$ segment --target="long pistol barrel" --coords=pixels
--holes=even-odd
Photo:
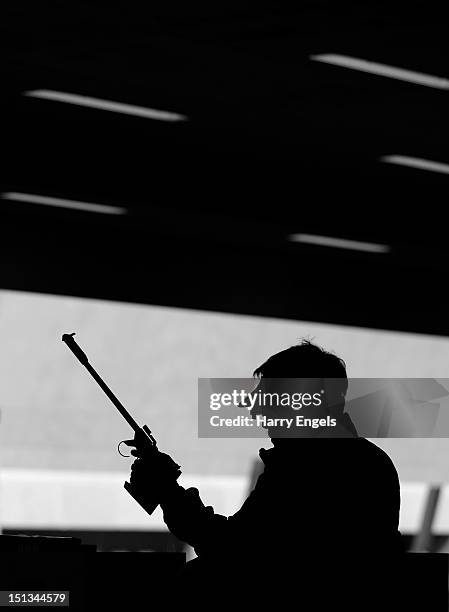
[[[74,333],[70,334],[63,334],[62,339],[75,356],[88,371],[115,406],[134,431],[138,433],[141,429],[137,423],[118,399],[90,364],[86,355],[79,346],[74,339]]]

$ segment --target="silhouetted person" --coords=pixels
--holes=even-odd
[[[185,489],[176,482],[164,483],[160,499],[166,525],[175,536],[191,545],[205,568],[219,567],[245,568],[246,576],[256,577],[262,563],[264,576],[291,571],[293,567],[310,567],[312,558],[334,559],[331,575],[344,569],[342,555],[353,560],[361,555],[378,553],[384,557],[400,550],[400,535],[398,531],[400,499],[399,479],[393,463],[384,451],[369,441],[359,437],[348,415],[344,413],[344,397],[347,387],[346,367],[342,360],[309,342],[305,341],[271,357],[253,372],[263,385],[265,379],[290,378],[341,379],[341,400],[331,409],[338,418],[337,432],[333,437],[323,436],[318,431],[303,437],[278,437],[278,429],[267,428],[274,447],[259,450],[265,467],[253,490],[239,511],[231,517],[221,516],[202,503],[197,488]],[[139,458],[133,465],[132,479],[142,487],[151,486],[151,469]],[[340,558],[339,566],[335,565],[335,556]],[[325,568],[319,567],[319,577]]]

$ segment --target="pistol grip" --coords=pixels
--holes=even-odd
[[[134,498],[149,515],[153,514],[153,513],[159,504],[159,502],[154,499],[151,499],[148,495],[144,496],[145,495],[139,495],[134,491],[133,486],[127,480],[124,484],[124,487],[129,494]]]

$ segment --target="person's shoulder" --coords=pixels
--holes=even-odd
[[[358,444],[363,451],[375,455],[389,458],[387,453],[380,447],[371,440],[366,438],[360,437],[356,439]]]
[[[376,465],[378,469],[383,467],[386,470],[393,470],[396,474],[397,472],[395,465],[387,453],[381,448],[370,440],[363,438],[357,438],[357,445],[360,453],[374,464]]]

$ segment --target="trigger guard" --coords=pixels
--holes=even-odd
[[[127,458],[132,456],[130,455],[126,455],[121,452],[120,448],[122,444],[127,442],[129,441],[123,440],[121,441],[120,441],[117,447],[118,452],[121,456]]]

